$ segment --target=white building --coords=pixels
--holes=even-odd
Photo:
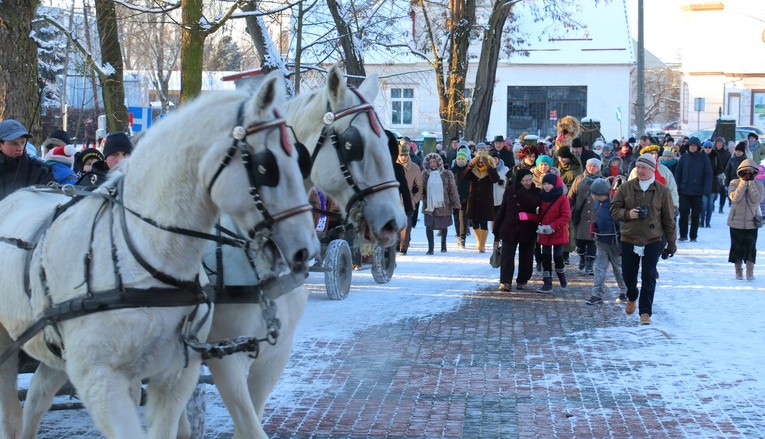
[[[519,3],[514,10],[523,21],[518,27],[530,30],[526,45],[511,55],[500,59],[498,68],[487,138],[498,134],[516,137],[523,131],[544,136],[555,134],[556,120],[568,114],[580,119],[587,117],[600,121],[602,134],[608,139],[627,137],[631,110],[630,73],[635,67],[635,57],[629,31],[625,0],[616,0],[596,5],[590,0],[582,0],[578,10],[572,12],[572,18],[585,25],[582,29],[567,31],[554,22],[533,22],[523,13],[524,3]],[[376,53],[374,62],[366,61],[367,74],[380,73],[382,88],[381,95],[375,103],[384,124],[404,135],[417,138],[424,132],[441,133],[437,94],[433,70],[427,63],[394,57],[383,59]],[[468,96],[475,85],[476,57],[472,57],[466,87]],[[477,55],[481,47],[478,40],[472,54]],[[479,15],[476,22],[487,22],[486,18]],[[617,111],[622,117],[617,121]]]
[[[736,119],[738,125],[759,127],[765,131],[765,21],[765,2],[748,0],[689,0],[682,3],[680,25],[686,30],[680,43],[684,81],[682,96],[682,121],[686,132],[712,127],[720,113],[729,115]],[[693,110],[696,98],[704,98],[704,110],[699,112]]]

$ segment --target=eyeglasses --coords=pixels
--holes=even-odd
[[[712,146],[704,146],[704,149],[712,149]]]

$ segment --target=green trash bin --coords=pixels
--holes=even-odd
[[[429,136],[427,135],[423,137],[423,154],[426,155],[430,153],[437,153],[436,143],[437,145],[436,136]]]
[[[721,116],[716,122],[715,132],[712,136],[712,142],[717,137],[724,137],[726,146],[728,141],[735,140],[736,119],[731,116]],[[703,141],[704,139],[700,139]]]

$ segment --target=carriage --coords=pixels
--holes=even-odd
[[[335,300],[343,300],[349,295],[353,271],[370,270],[373,278],[378,284],[385,284],[389,282],[394,273],[396,265],[396,258],[395,246],[384,247],[379,244],[372,245],[363,243],[363,238],[352,225],[343,224],[339,220],[341,216],[335,203],[318,189],[314,188],[309,195],[309,201],[314,207],[314,221],[321,246],[321,251],[315,264],[308,270],[312,272],[324,273],[325,289],[329,298]]]

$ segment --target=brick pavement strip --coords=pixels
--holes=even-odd
[[[659,328],[641,327],[623,315],[623,307],[610,303],[588,307],[582,300],[589,296],[588,279],[573,277],[571,287],[551,295],[523,292],[478,291],[466,298],[456,310],[423,318],[409,318],[396,323],[369,327],[350,339],[331,345],[314,341],[312,346],[300,346],[285,372],[315,391],[296,389],[287,405],[267,405],[264,422],[267,433],[273,438],[360,438],[365,437],[418,438],[587,438],[762,437],[762,413],[752,397],[752,405],[726,414],[707,409],[702,398],[717,398],[701,377],[689,377],[676,383],[698,398],[699,403],[668,404],[648,375],[636,381],[634,370],[650,368],[651,364],[636,364],[608,355],[615,347],[640,349],[651,344],[672,342]],[[614,330],[613,340],[590,340],[588,331],[605,328]]]

